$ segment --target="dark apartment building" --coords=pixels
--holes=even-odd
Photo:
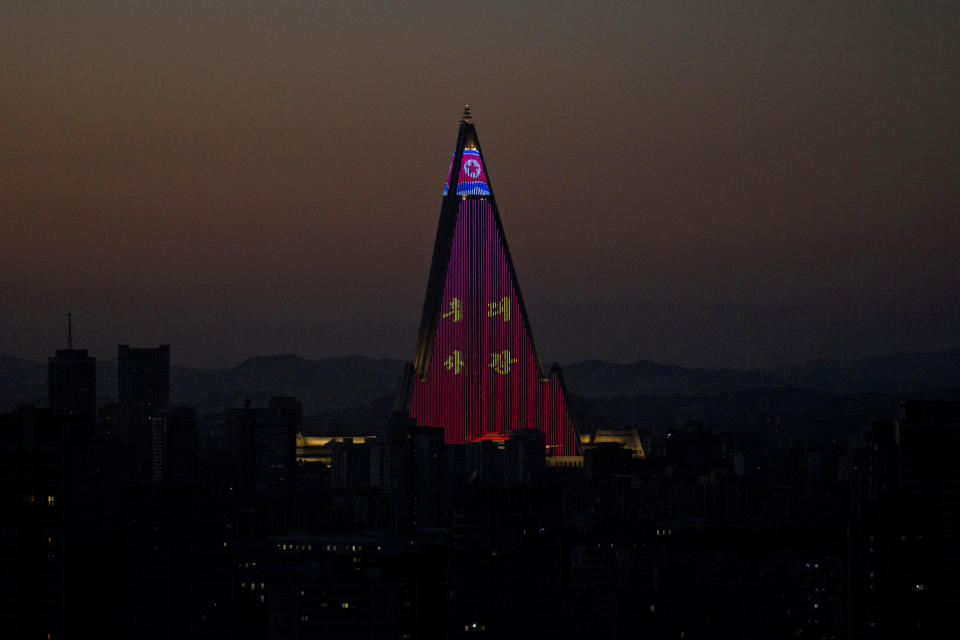
[[[48,389],[49,407],[55,415],[74,416],[93,423],[96,417],[96,360],[84,349],[74,349],[72,342],[72,322],[68,326],[68,343],[66,349],[55,350],[55,356],[48,359]]]
[[[0,485],[0,575],[0,629],[9,633],[8,637],[60,637],[63,630],[63,594],[64,570],[63,547],[64,432],[61,420],[48,410],[22,406],[15,414],[0,414],[0,475],[4,480]]]
[[[197,481],[198,467],[198,445],[199,437],[197,413],[188,407],[174,407],[160,411],[153,421],[152,462],[152,478],[155,483],[180,484],[193,483]]]
[[[240,509],[241,528],[247,531],[283,531],[296,477],[296,437],[302,422],[302,404],[292,397],[272,397],[267,408],[253,408],[248,405],[243,408],[227,410],[225,414],[225,433],[231,455],[232,491],[236,492],[237,505]]]
[[[120,435],[123,440],[133,446],[141,477],[147,479],[151,475],[152,459],[153,419],[169,406],[170,388],[170,364],[169,345],[160,345],[155,348],[133,348],[128,345],[119,345],[118,364]]]

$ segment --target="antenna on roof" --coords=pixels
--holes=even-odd
[[[71,350],[73,349],[72,336],[72,313],[67,312],[68,320],[68,337],[67,348]]]
[[[469,104],[465,104],[464,109],[463,115],[460,122],[467,123],[471,123],[471,112]]]

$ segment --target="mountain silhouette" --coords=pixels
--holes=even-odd
[[[794,389],[840,396],[862,394],[900,395],[960,387],[960,353],[957,349],[940,351],[887,354],[856,360],[820,360],[793,367],[757,370],[687,368],[648,361],[624,364],[593,360],[564,365],[567,389],[579,398],[715,396],[758,390]],[[395,394],[407,361],[353,356],[310,360],[291,354],[251,357],[232,368],[207,369],[171,366],[171,402],[197,407],[204,414],[242,405],[246,397],[262,407],[271,395],[294,395],[302,402],[307,416],[346,408],[367,407],[377,399]],[[0,354],[0,411],[10,411],[22,402],[47,406],[46,364]],[[117,363],[115,359],[97,361],[97,387],[99,404],[117,400]]]

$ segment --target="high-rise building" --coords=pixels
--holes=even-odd
[[[443,454],[443,430],[436,428],[418,427],[410,430],[409,437],[410,462],[408,466],[410,494],[410,516],[414,527],[441,527],[445,521],[445,514],[443,500],[445,487],[448,483],[444,481]]]
[[[160,411],[153,421],[152,462],[153,481],[159,483],[185,484],[197,482],[198,442],[199,438],[197,414],[191,409],[186,407],[176,407]]]
[[[153,418],[169,406],[170,388],[170,367],[169,345],[160,345],[156,348],[132,348],[128,345],[119,345],[118,361],[119,367],[118,374],[121,436],[125,442],[132,445],[143,475],[149,478],[152,461]]]
[[[579,446],[558,364],[545,372],[538,354],[476,131],[467,108],[460,125],[444,195],[415,358],[404,384],[403,408],[419,426],[442,427],[446,444],[464,444],[487,438],[502,444],[513,430],[531,428],[544,432],[549,453],[555,456],[575,456]]]
[[[867,517],[863,531],[856,540],[853,566],[858,574],[853,583],[859,587],[852,595],[858,637],[878,638],[927,637],[952,637],[960,619],[960,454],[960,401],[913,401],[902,404],[898,422],[875,424],[871,431]]]
[[[0,414],[0,475],[4,480],[0,484],[0,578],[0,633],[4,637],[61,637],[64,629],[64,574],[63,505],[65,444],[63,418],[52,415],[51,411],[24,405],[14,414]]]
[[[284,529],[297,472],[296,453],[296,439],[302,423],[302,404],[292,397],[272,397],[267,408],[252,408],[248,403],[243,409],[230,409],[225,412],[225,429],[232,453],[231,474],[238,505],[246,515],[241,528],[245,531],[276,532]]]
[[[67,349],[56,349],[54,357],[48,359],[48,387],[49,407],[54,415],[73,416],[93,424],[96,418],[96,362],[85,349],[74,349],[72,342],[72,321],[68,313],[68,340]]]
[[[911,596],[926,596],[929,602],[917,603],[918,607],[929,606],[931,628],[942,634],[931,637],[945,637],[960,624],[960,402],[904,402],[898,424],[900,448],[900,487],[904,500],[903,505],[913,525],[904,533],[916,533],[921,546],[915,566],[911,567],[911,574],[917,577],[906,585]]]
[[[505,444],[504,461],[506,484],[517,485],[523,485],[536,484],[545,466],[545,437],[543,432],[533,429],[522,429],[512,432]]]

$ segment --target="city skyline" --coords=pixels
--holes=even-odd
[[[960,252],[960,73],[960,3],[927,3],[585,2],[304,2],[300,0],[91,0],[83,3],[0,3],[0,478],[0,638],[574,638],[578,640],[948,638],[960,624]]]
[[[78,7],[7,6],[2,16],[5,97],[0,103],[0,205],[8,231],[0,237],[0,352],[40,361],[63,341],[63,313],[75,312],[78,343],[98,357],[110,357],[117,344],[172,344],[183,366],[229,366],[249,356],[290,352],[313,358],[350,354],[410,359],[409,336],[416,328],[442,174],[451,153],[439,122],[455,122],[465,101],[487,132],[486,147],[539,344],[547,361],[648,359],[687,366],[774,366],[816,359],[955,347],[960,314],[957,290],[958,130],[956,125],[958,7],[948,3],[876,8],[870,3],[845,3],[843,7],[714,7],[702,2],[646,8],[616,2],[594,12],[573,3],[516,7],[427,4],[405,10],[382,4],[323,9],[285,2],[267,10],[246,4],[213,2],[155,8],[94,2]]]

